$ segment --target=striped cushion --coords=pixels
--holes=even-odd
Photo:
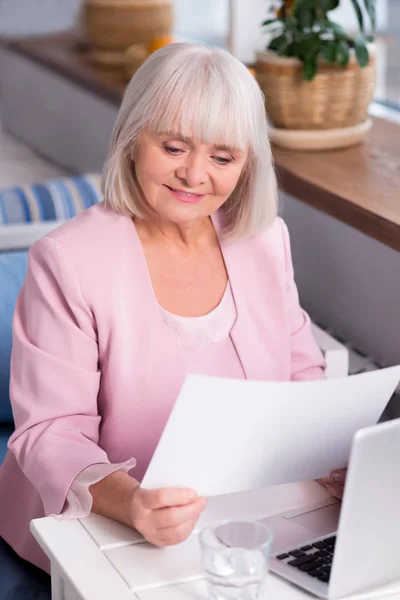
[[[101,178],[100,174],[90,174],[46,181],[41,183],[4,190],[0,192],[0,225],[44,221],[65,220],[70,218],[101,200],[100,182]]]

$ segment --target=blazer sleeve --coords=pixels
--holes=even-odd
[[[30,251],[27,277],[17,301],[13,324],[13,344],[11,367],[10,393],[16,428],[9,442],[9,448],[14,455],[22,471],[39,492],[47,515],[61,513],[71,483],[84,468],[97,463],[109,463],[106,453],[98,446],[100,417],[98,413],[97,400],[100,377],[95,322],[94,317],[81,294],[78,280],[71,262],[57,239],[46,237],[33,245]]]
[[[300,307],[298,291],[294,279],[294,273],[291,253],[289,232],[285,223],[281,220],[285,254],[286,273],[287,307],[290,330],[291,346],[291,379],[296,381],[307,380],[319,380],[325,377],[324,373],[325,363],[322,352],[317,345],[312,333],[309,315]]]

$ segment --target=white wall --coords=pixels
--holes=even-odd
[[[351,227],[286,194],[283,203],[283,216],[288,225],[291,237],[295,276],[303,305],[317,323],[330,327],[342,338],[353,343],[358,350],[372,357],[378,364],[387,365],[400,364],[400,252],[393,249],[363,234]]]
[[[77,84],[73,84],[67,79],[5,48],[0,48],[0,87],[2,120],[6,131],[35,150],[42,156],[72,172],[91,172],[102,169],[118,109],[116,105],[89,92]]]
[[[0,0],[0,35],[30,35],[70,29],[75,23],[81,0]]]

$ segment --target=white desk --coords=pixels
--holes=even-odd
[[[53,600],[205,600],[207,596],[200,559],[200,552],[196,533],[180,545],[160,550],[149,545],[132,529],[99,516],[92,514],[87,518],[79,520],[58,520],[52,517],[34,520],[31,526],[32,532],[50,559],[52,567]],[[199,527],[225,519],[242,518],[257,519],[319,500],[326,496],[327,492],[317,482],[299,483],[210,499],[199,523]],[[270,573],[269,580],[269,600],[311,600],[311,596]],[[372,596],[357,596],[357,598],[367,598],[400,600],[400,584]]]

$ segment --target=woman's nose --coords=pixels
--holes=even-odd
[[[208,175],[204,159],[200,157],[195,157],[191,158],[188,158],[184,164],[179,167],[176,172],[177,177],[181,180],[185,182],[187,186],[193,189],[198,186],[206,182],[208,178]]]

